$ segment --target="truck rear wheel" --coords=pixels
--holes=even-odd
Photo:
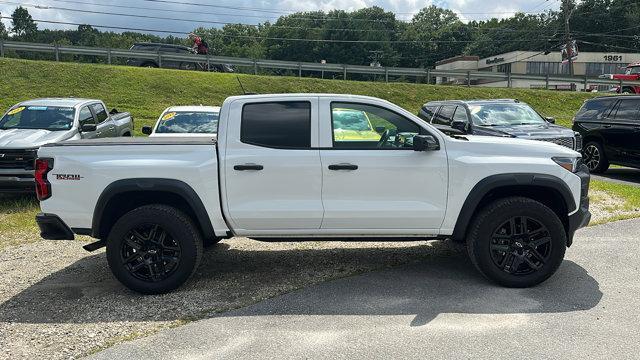
[[[557,215],[545,205],[532,199],[521,197],[510,197],[497,200],[483,208],[472,223],[467,241],[467,246],[470,258],[479,271],[487,278],[503,286],[520,288],[534,286],[546,280],[555,273],[563,260],[566,248],[566,235],[564,227]]]
[[[145,294],[159,294],[169,292],[177,288],[187,281],[195,271],[200,261],[203,250],[203,243],[200,233],[191,219],[180,211],[172,207],[163,205],[148,205],[140,207],[129,212],[120,218],[113,227],[107,239],[107,258],[111,271],[120,282],[133,291]]]

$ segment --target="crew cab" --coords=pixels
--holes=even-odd
[[[580,134],[562,126],[555,125],[555,119],[551,117],[543,117],[527,104],[516,99],[496,99],[492,100],[457,100],[435,101],[427,103],[421,108],[418,116],[446,133],[507,137],[513,137],[550,142],[565,146],[577,151],[581,150],[582,140]]]
[[[466,243],[471,258],[482,274],[503,286],[520,287],[536,285],[551,276],[560,265],[576,230],[589,222],[588,197],[589,175],[579,153],[556,144],[509,138],[478,136],[447,136],[408,111],[384,100],[361,96],[321,94],[240,95],[226,99],[221,108],[217,140],[200,138],[147,138],[84,140],[42,146],[36,162],[37,193],[41,201],[41,211],[36,218],[43,238],[54,240],[74,239],[74,234],[89,235],[99,240],[84,247],[90,251],[106,246],[107,261],[115,277],[129,288],[142,293],[164,293],[179,287],[196,271],[205,244],[239,235],[265,241],[296,240],[382,239],[387,240],[448,239]],[[365,113],[379,136],[336,138],[345,111]]]
[[[126,136],[131,136],[134,127],[133,119],[129,113],[118,113],[115,109],[108,113],[106,105],[101,100],[67,98],[51,98],[30,100],[17,104],[9,109],[0,119],[0,192],[34,192],[34,163],[37,149],[44,144],[80,139]]]
[[[218,121],[219,119],[220,107],[208,106],[173,106],[164,110],[153,127],[147,126],[142,126],[142,133],[151,137],[170,136],[178,137],[185,136],[185,137],[196,136],[215,137],[217,133]]]

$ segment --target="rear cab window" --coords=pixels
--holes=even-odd
[[[96,103],[90,105],[95,115],[98,124],[102,123],[108,119],[108,114],[104,106],[100,103]]]
[[[281,101],[276,102],[249,103],[244,105],[242,110],[240,136],[241,142],[252,145],[272,148],[291,149],[311,149],[311,101]]]
[[[621,99],[616,105],[615,109],[612,112],[612,117],[618,122],[637,122],[639,118],[640,99]]]
[[[608,111],[612,106],[616,99],[596,99],[594,100],[590,100],[585,102],[582,107],[578,112],[575,117],[577,121],[587,121],[604,120],[608,113]]]

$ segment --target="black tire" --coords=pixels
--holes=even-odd
[[[583,148],[582,152],[583,156],[583,162],[589,169],[591,173],[603,173],[607,171],[610,165],[603,148],[599,142],[593,141],[587,143]]]
[[[508,287],[522,288],[536,285],[546,280],[556,272],[564,258],[567,239],[563,224],[555,213],[542,203],[523,197],[510,197],[497,200],[484,207],[473,221],[468,233],[467,247],[470,258],[480,273],[493,282]],[[506,226],[513,230],[502,233]]]
[[[182,212],[172,207],[163,205],[148,205],[140,207],[129,212],[120,218],[113,227],[108,237],[106,249],[108,263],[113,274],[122,284],[134,291],[144,294],[160,294],[169,292],[179,287],[189,279],[198,267],[203,251],[203,243],[200,233],[191,219]]]

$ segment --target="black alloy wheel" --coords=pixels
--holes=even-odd
[[[532,218],[525,216],[515,216],[498,226],[493,233],[490,245],[491,257],[495,266],[501,270],[513,275],[528,275],[542,268],[549,259],[552,249],[552,241],[549,231],[543,224]]]
[[[164,280],[173,274],[179,266],[181,255],[180,243],[173,238],[164,228],[157,224],[144,224],[129,231],[122,242],[120,257],[125,268],[134,278],[148,282],[156,282]]]

